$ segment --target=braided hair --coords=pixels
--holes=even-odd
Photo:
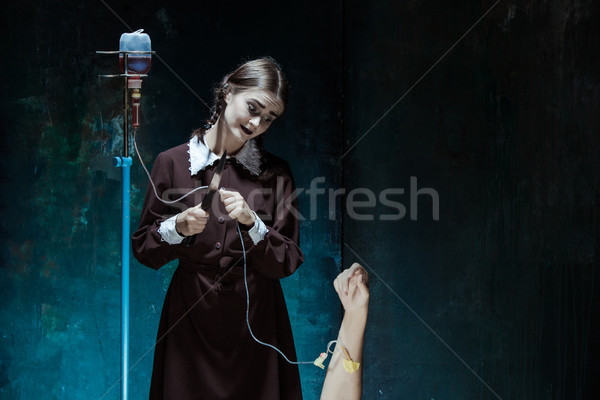
[[[272,57],[263,57],[257,59],[251,60],[244,63],[239,66],[232,72],[226,75],[220,83],[215,87],[214,94],[214,102],[211,108],[210,115],[203,126],[193,131],[191,136],[200,138],[205,134],[208,129],[215,125],[225,108],[225,98],[228,92],[235,94],[252,89],[260,89],[271,92],[282,101],[285,110],[287,103],[289,91],[288,82],[279,64]],[[277,174],[270,166],[268,162],[265,161],[263,170],[259,178],[262,180],[266,180]],[[267,155],[263,145],[263,134],[254,139],[258,147],[263,158]]]

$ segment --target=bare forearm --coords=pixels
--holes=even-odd
[[[360,399],[362,390],[362,357],[365,330],[368,312],[366,307],[356,310],[346,311],[340,329],[338,337],[338,344],[330,362],[325,380],[321,397],[322,400],[333,400],[338,399],[349,400]],[[353,373],[347,373],[343,366],[343,360],[347,358],[339,346],[344,346],[353,361],[361,364],[358,370]]]

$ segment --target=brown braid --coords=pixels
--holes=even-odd
[[[199,137],[201,136],[217,122],[224,108],[225,98],[229,85],[225,82],[221,82],[215,89],[214,93],[215,97],[214,103],[212,107],[210,116],[202,127],[195,129],[192,133],[192,137],[198,136]]]

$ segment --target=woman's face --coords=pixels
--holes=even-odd
[[[251,89],[236,94],[228,93],[225,98],[226,106],[223,116],[224,122],[235,139],[239,140],[243,143],[264,133],[275,119],[283,113],[284,107],[282,101],[270,92],[260,89]]]

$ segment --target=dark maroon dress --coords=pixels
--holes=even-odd
[[[213,211],[204,231],[196,237],[195,243],[187,248],[185,244],[167,244],[158,231],[161,223],[173,215],[201,201],[203,189],[170,207],[157,200],[149,185],[143,208],[139,227],[133,236],[133,253],[143,265],[157,269],[172,260],[179,259],[179,265],[174,274],[163,305],[154,357],[150,399],[186,400],[190,399],[262,399],[269,400],[302,398],[297,365],[289,365],[276,351],[256,343],[251,337],[246,324],[246,297],[243,275],[242,247],[236,228],[237,223],[228,217],[217,194],[213,203],[221,211]],[[279,348],[294,362],[296,358],[290,323],[279,279],[291,275],[304,260],[298,245],[299,236],[294,184],[287,162],[266,153],[261,159],[262,167],[268,165],[281,172],[267,182],[261,181],[233,157],[227,160],[220,186],[239,191],[269,230],[256,246],[246,230],[242,230],[247,259],[247,280],[250,297],[249,322],[256,337]],[[152,169],[152,177],[162,198],[171,200],[197,186],[208,185],[216,167],[216,162],[191,176],[187,143],[159,154]]]

